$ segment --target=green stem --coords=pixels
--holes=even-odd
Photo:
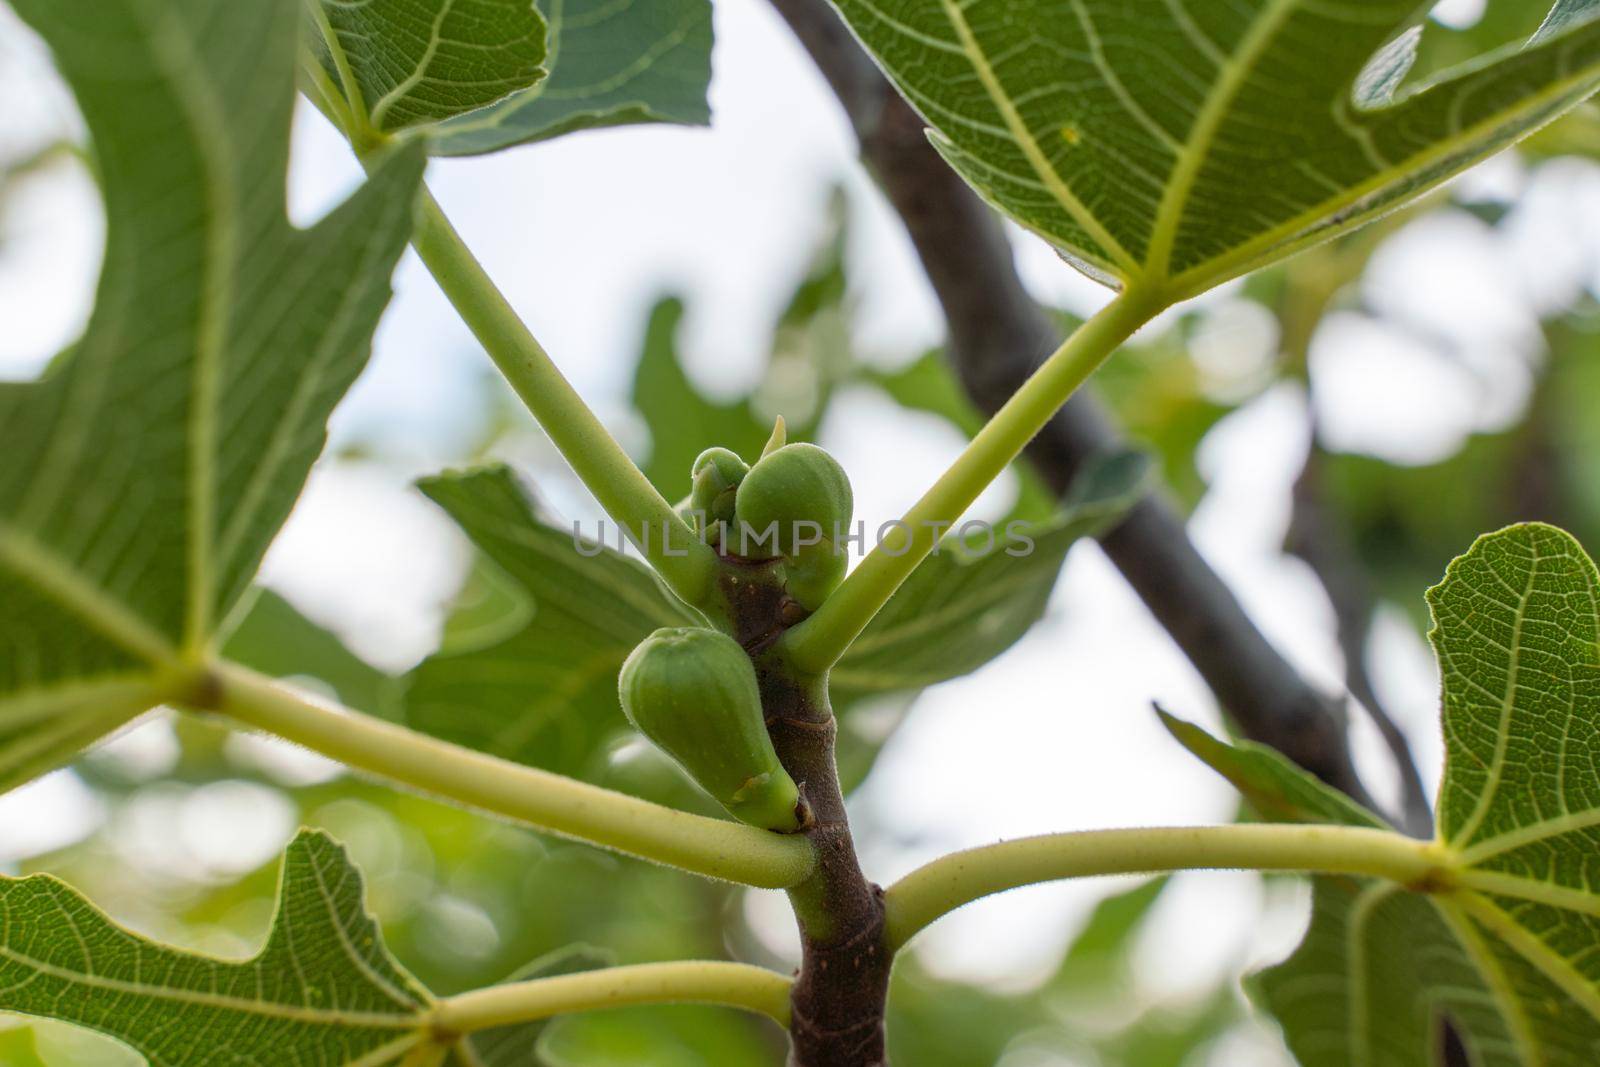
[[[565,777],[480,754],[366,715],[328,705],[236,664],[223,664],[215,670],[221,697],[210,705],[241,723],[279,736],[354,768],[554,833],[710,877],[765,888],[785,888],[808,878],[816,860],[805,838],[784,836],[736,823],[682,812]]]
[[[412,244],[450,302],[584,484],[679,596],[696,607],[713,611],[717,557],[647,479],[563,375],[463,241],[426,187],[422,189]],[[336,89],[315,55],[302,57],[302,81],[309,97],[346,135],[365,166],[391,139],[372,129],[360,87],[319,0],[306,0],[307,9],[329,50],[341,82]]]
[[[357,121],[348,104],[323,67],[306,45],[302,43],[299,70],[299,81],[300,89],[311,103],[341,132],[354,144],[358,137],[352,130],[356,129]]]
[[[322,0],[304,0],[302,6],[327,48],[338,78],[338,86],[333,85],[319,59],[302,45],[301,73],[310,75],[318,91],[312,99],[347,137],[360,157],[381,147],[387,137],[372,126],[359,81],[329,20]]]
[[[903,528],[878,544],[811,617],[787,632],[780,643],[782,654],[801,671],[818,675],[831,667],[933,548],[941,529],[948,529],[1021,452],[1067,399],[1116,348],[1163,308],[1160,301],[1129,290],[1086,323],[1054,353],[978,433],[955,462],[902,518]]]
[[[483,988],[441,1000],[434,1008],[432,1022],[435,1030],[454,1035],[579,1012],[635,1005],[686,1003],[719,1005],[743,1009],[768,1016],[786,1028],[789,1021],[789,993],[793,980],[772,970],[743,964],[714,961],[685,961],[616,967]]]
[[[1068,878],[1195,869],[1239,869],[1350,874],[1382,877],[1403,885],[1421,884],[1454,867],[1450,855],[1438,845],[1382,830],[1327,826],[1241,825],[1233,826],[1117,830],[1068,833],[1018,839],[943,856],[908,875],[886,891],[888,939],[896,951],[936,919],[977,899],[1018,887]]]
[[[430,1042],[413,1048],[400,1063],[398,1067],[443,1067],[451,1051],[449,1045],[441,1045]]]
[[[716,553],[703,543],[638,468],[555,365],[462,240],[430,193],[424,188],[412,244],[444,292],[509,383],[604,509],[640,547],[646,557],[677,594],[696,607],[708,607],[715,585]]]

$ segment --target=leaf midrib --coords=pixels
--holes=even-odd
[[[75,705],[90,703],[97,707],[147,701],[153,704],[159,701],[153,673],[145,671],[121,671],[92,676],[76,677],[62,684],[15,689],[0,695],[0,728],[14,728],[35,724]]]
[[[351,1025],[379,1029],[415,1029],[423,1013],[417,1010],[405,1015],[317,1008],[139,983],[78,971],[48,963],[18,951],[5,944],[0,944],[0,957],[49,977],[94,989],[313,1024],[335,1026]],[[239,966],[246,968],[257,965],[257,961],[233,965],[221,960],[207,961],[219,967]]]
[[[212,557],[213,524],[216,509],[215,456],[222,359],[236,279],[238,222],[231,195],[237,176],[226,148],[233,143],[213,85],[199,73],[205,69],[193,42],[165,6],[131,2],[129,10],[142,21],[150,47],[151,61],[186,114],[189,138],[203,176],[199,193],[207,205],[206,253],[202,279],[188,421],[185,553],[187,580],[182,650],[191,653],[203,648],[209,636],[215,576]],[[179,647],[70,563],[16,528],[0,522],[0,555],[27,581],[122,648],[158,667],[181,658]]]
[[[429,1040],[428,1035],[420,1029],[414,1032],[382,1046],[356,1060],[349,1061],[339,1067],[386,1067],[397,1062],[397,1057],[402,1053],[422,1045]],[[406,1062],[401,1062],[399,1067],[406,1067]]]
[[[216,454],[223,357],[237,281],[239,219],[235,210],[238,176],[232,157],[232,130],[196,45],[164,2],[151,12],[149,0],[129,6],[145,23],[153,65],[167,82],[189,122],[183,127],[202,169],[199,194],[206,204],[205,259],[203,264],[188,430],[188,502],[186,615],[183,644],[190,652],[203,648],[210,636],[215,576],[212,556],[216,507]]]
[[[1570,908],[1587,894],[1571,891],[1571,899],[1551,900],[1522,895],[1506,884],[1476,877],[1480,872],[1462,872],[1454,889],[1421,894],[1441,917],[1488,986],[1497,1008],[1515,1037],[1522,1060],[1531,1067],[1541,1067],[1545,1060],[1523,1000],[1475,927],[1475,921],[1550,981],[1595,1019],[1600,1022],[1600,993],[1567,959],[1484,894],[1510,895],[1529,902],[1557,908]],[[1375,880],[1358,897],[1345,933],[1349,1012],[1348,1026],[1356,1048],[1371,1049],[1365,978],[1369,921],[1376,908],[1404,887]],[[1588,914],[1600,914],[1600,900],[1590,900],[1586,908],[1573,908]]]
[[[1523,630],[1527,619],[1529,603],[1539,576],[1540,559],[1536,550],[1528,566],[1527,578],[1515,609],[1507,652],[1506,682],[1502,696],[1496,733],[1494,754],[1472,812],[1450,841],[1451,846],[1459,849],[1476,833],[1492,807],[1498,792],[1509,750],[1511,724],[1516,712],[1516,696],[1520,677],[1523,643]]]
[[[1248,80],[1261,53],[1272,41],[1300,0],[1272,0],[1271,5],[1262,11],[1238,47],[1224,57],[1222,65],[1184,145],[1157,212],[1146,262],[1147,272],[1154,277],[1168,277],[1179,230],[1185,217],[1194,186],[1208,159],[1217,133],[1238,93]]]
[[[359,952],[351,941],[343,919],[335,907],[334,896],[327,885],[321,865],[313,859],[308,865],[328,920],[329,927],[334,933],[347,960],[372,984],[398,1006],[416,1013],[427,1002],[425,997],[415,997],[408,992],[396,988],[387,977],[373,968],[368,960]]]
[[[1480,841],[1469,847],[1459,850],[1463,863],[1476,866],[1487,860],[1522,847],[1573,832],[1600,826],[1600,807],[1586,811],[1568,814],[1530,824]]]
[[[469,1037],[463,1036],[457,1040],[453,1046],[453,1052],[462,1062],[462,1067],[489,1067],[486,1063]]]
[[[1140,273],[1139,263],[1073,192],[1042,151],[995,72],[956,0],[939,0],[960,44],[990,99],[1036,173],[1068,213],[1100,247],[1100,251],[1125,271],[1130,279]]]
[[[79,618],[124,650],[153,665],[167,664],[178,658],[178,649],[168,638],[124,603],[109,596],[106,590],[89,580],[80,570],[21,531],[0,520],[0,562],[5,562],[13,573]]]
[[[1510,1030],[1520,1058],[1527,1067],[1544,1067],[1544,1060],[1524,1005],[1511,984],[1504,967],[1484,941],[1483,935],[1473,926],[1473,921],[1457,901],[1430,896],[1430,902],[1485,981],[1495,1005]]]
[[[409,75],[398,83],[372,106],[369,117],[372,126],[381,130],[388,111],[408,93],[425,79],[427,71],[443,42],[443,24],[454,8],[455,0],[443,0],[431,27],[429,40],[422,55]]]
[[[1591,891],[1576,889],[1553,882],[1524,877],[1507,872],[1474,868],[1461,870],[1455,877],[1456,884],[1465,889],[1511,897],[1527,902],[1585,914],[1600,918],[1600,895]]]
[[[1503,943],[1576,1002],[1600,1023],[1600,994],[1571,963],[1502,909],[1476,892],[1458,892],[1452,896],[1465,912],[1486,927]]]
[[[1346,942],[1346,959],[1350,961],[1346,976],[1352,990],[1348,1003],[1350,1015],[1348,1022],[1349,1029],[1361,1046],[1370,1046],[1370,1037],[1366,990],[1366,944],[1365,931],[1372,914],[1384,901],[1400,890],[1395,884],[1379,881],[1367,886],[1355,902],[1350,922],[1345,932]]]
[[[337,342],[346,335],[345,326],[358,311],[362,294],[357,286],[347,286],[343,290],[314,356],[297,377],[288,400],[282,404],[268,441],[261,449],[252,474],[240,492],[232,514],[215,542],[214,560],[231,560],[252,530],[255,519],[277,476],[288,459],[331,366],[343,353]],[[355,270],[364,275],[381,252],[373,242],[366,242]]]

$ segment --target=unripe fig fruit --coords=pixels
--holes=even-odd
[[[707,449],[696,458],[691,469],[691,476],[698,486],[703,476],[707,479],[708,486],[716,486],[718,490],[737,487],[750,470],[750,466],[734,452],[726,448],[713,447]]]
[[[786,575],[785,588],[788,594],[809,612],[815,612],[845,577],[848,562],[846,554],[830,540],[825,539],[820,543],[799,548],[794,556],[787,557],[785,567]]]
[[[736,490],[751,468],[736,454],[725,448],[713,447],[702,453],[695,461],[691,469],[692,485],[689,510],[698,517],[703,514],[704,527],[700,531],[709,543],[716,544],[721,540],[722,531],[734,519]]]
[[[837,531],[848,527],[853,513],[853,496],[846,472],[828,452],[810,443],[786,444],[760,459],[741,483],[735,498],[737,519],[746,529],[740,532],[752,541],[776,526],[776,554],[791,557],[806,546],[796,544],[819,528],[825,545],[830,545]]]
[[[675,759],[695,781],[744,823],[787,834],[801,829],[805,819],[798,787],[779,762],[765,725],[754,666],[736,641],[719,631],[701,628],[662,628],[653,633],[634,649],[622,667],[619,682],[620,701],[627,718],[648,738]]]

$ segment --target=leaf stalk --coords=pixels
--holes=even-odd
[[[486,987],[441,1000],[434,1008],[431,1025],[439,1033],[452,1036],[567,1014],[636,1005],[687,1003],[726,1006],[764,1015],[788,1027],[791,978],[765,968],[722,961],[679,961],[615,967]]]
[[[1118,874],[1233,869],[1375,876],[1403,885],[1449,885],[1456,864],[1448,848],[1388,831],[1346,826],[1253,825],[1105,830],[1054,834],[1013,840],[953,853],[917,869],[886,891],[888,941],[895,951],[940,917],[978,899],[1014,888],[1057,880]]]
[[[716,553],[698,537],[636,465],[559,370],[456,231],[431,193],[424,187],[412,244],[444,293],[522,401],[539,422],[575,472],[608,513],[639,546],[644,555],[678,595],[696,607],[710,607],[715,585]]]
[[[1017,456],[1075,391],[1127,339],[1168,305],[1160,294],[1130,288],[1089,320],[1054,352],[972,440],[955,462],[905,515],[893,535],[879,543],[810,618],[788,631],[780,643],[781,654],[800,671],[818,676],[834,664],[937,543],[940,530],[949,528]]]
[[[241,723],[282,737],[356,769],[543,830],[712,878],[764,888],[784,888],[803,881],[816,865],[813,850],[805,838],[771,833],[731,821],[690,814],[545,771],[484,755],[372,717],[328,704],[234,663],[217,667],[215,709]]]

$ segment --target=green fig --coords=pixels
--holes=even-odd
[[[737,519],[751,540],[775,529],[777,555],[792,556],[819,530],[821,538],[830,545],[849,526],[853,513],[853,496],[847,474],[828,452],[810,443],[786,444],[760,459],[744,478],[735,497]]]
[[[842,581],[846,573],[848,558],[831,540],[824,539],[820,544],[803,546],[792,556],[786,558],[785,569],[786,573],[785,588],[788,594],[809,612],[814,612]]]
[[[672,757],[706,790],[742,822],[786,834],[800,830],[807,820],[798,787],[779,762],[765,724],[754,666],[737,641],[716,630],[684,627],[658,629],[633,650],[620,671],[619,692],[624,713],[643,734]]]
[[[708,543],[718,544],[727,525],[734,520],[736,490],[751,468],[737,454],[725,448],[714,447],[702,452],[691,468],[692,489],[688,510],[704,525],[700,531]]]

